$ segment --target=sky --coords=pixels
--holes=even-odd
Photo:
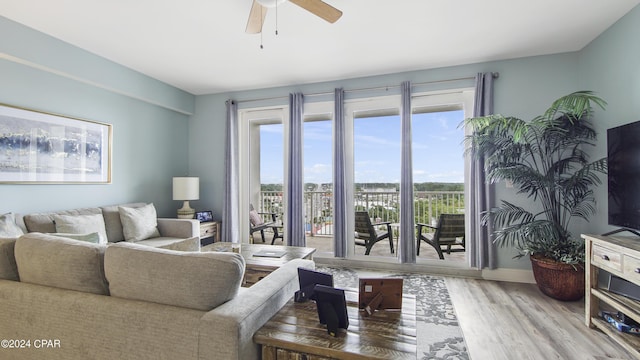
[[[458,127],[464,117],[463,110],[434,113],[413,114],[412,124],[413,176],[414,183],[429,182],[464,182],[463,141],[464,137],[462,129]],[[401,151],[400,120],[399,115],[378,117],[358,118],[354,119],[354,179],[356,183],[400,183],[400,155]],[[332,183],[332,136],[331,121],[316,121],[304,123],[304,183]],[[261,184],[283,183],[283,128],[281,124],[261,126],[260,142],[261,148]]]

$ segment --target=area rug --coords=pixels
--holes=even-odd
[[[339,268],[323,266],[316,266],[316,270],[332,274],[334,278],[334,286],[340,288],[358,288],[358,277],[403,277],[403,293],[416,295],[417,345],[418,359],[469,359],[466,346],[444,279],[436,276],[413,274],[406,274]]]

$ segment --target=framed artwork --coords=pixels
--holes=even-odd
[[[86,183],[111,183],[112,125],[31,110],[0,104],[0,183],[31,184]]]

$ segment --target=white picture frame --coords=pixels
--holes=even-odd
[[[0,103],[0,183],[11,184],[59,184],[63,183],[86,184],[111,184],[112,125],[98,122],[80,119],[22,108]]]

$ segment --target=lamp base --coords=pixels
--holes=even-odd
[[[189,207],[189,201],[184,201],[183,206],[183,207],[177,210],[177,218],[182,219],[193,219],[195,214],[195,210]]]

